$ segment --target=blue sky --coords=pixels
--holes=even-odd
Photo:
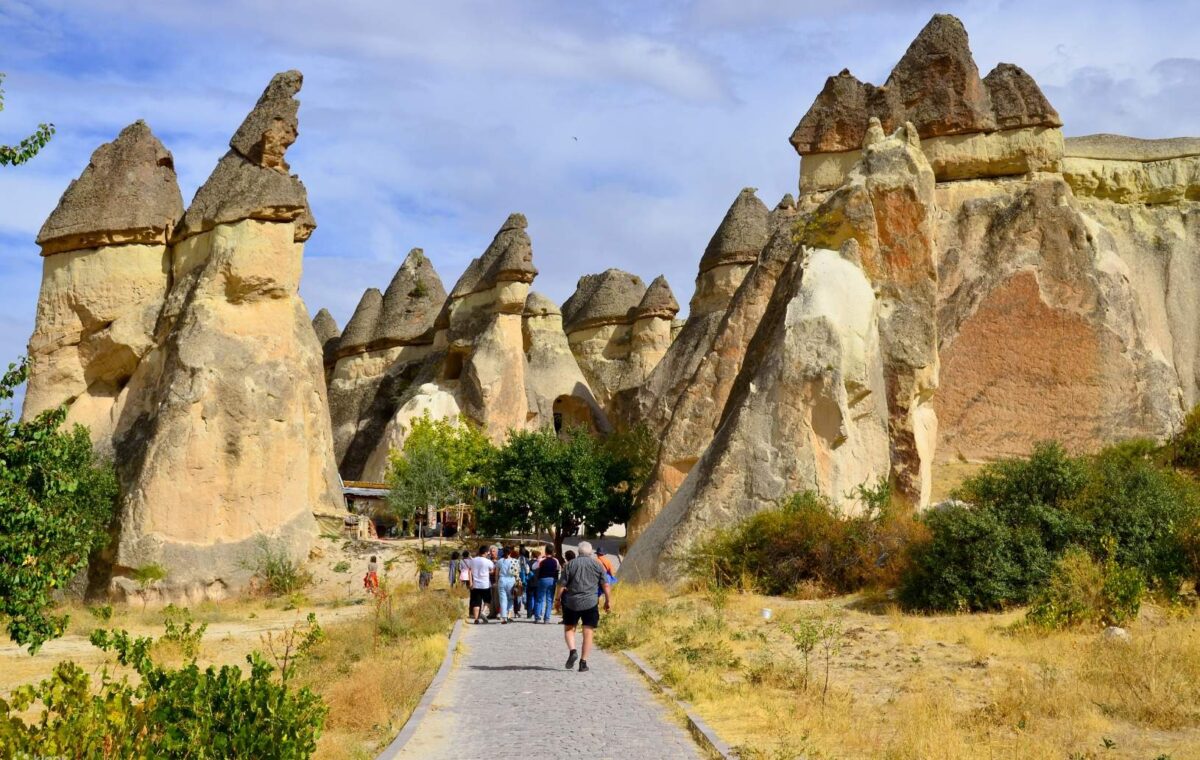
[[[295,67],[304,72],[299,140],[289,153],[290,164],[305,182],[319,227],[307,247],[302,291],[311,313],[326,305],[343,326],[365,287],[384,287],[410,247],[419,246],[432,258],[448,289],[512,210],[527,213],[539,275],[534,287],[561,303],[580,275],[615,265],[649,279],[664,272],[682,304],[688,301],[702,248],[741,187],[755,186],[768,206],[796,187],[799,160],[786,140],[827,77],[843,68],[878,84],[933,12],[953,12],[965,22],[981,73],[1006,60],[1033,73],[1063,117],[1067,134],[1114,132],[1146,137],[1200,135],[1200,53],[1194,43],[1200,4],[1183,2],[968,2],[696,0],[689,2],[405,2],[214,0],[195,2],[0,0],[0,71],[8,73],[0,142],[14,142],[40,121],[54,121],[59,132],[45,152],[25,167],[0,169],[0,363],[20,355],[32,329],[41,264],[33,238],[68,182],[82,171],[92,150],[135,119],[145,118],[174,155],[186,204],[223,153],[229,137],[274,72]]]

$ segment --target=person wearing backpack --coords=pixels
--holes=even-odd
[[[517,558],[517,550],[512,549],[504,552],[504,556],[498,561],[497,568],[499,587],[498,591],[501,623],[506,624],[512,621],[513,617],[512,607],[514,600],[514,593],[519,574],[519,562]]]
[[[522,579],[524,587],[524,601],[527,619],[534,618],[536,609],[537,589],[537,567],[540,560],[540,552],[534,549],[523,561],[523,568]]]

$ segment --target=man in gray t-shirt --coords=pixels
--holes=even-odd
[[[594,556],[591,544],[585,541],[578,546],[579,556],[568,563],[563,571],[563,581],[558,595],[562,610],[565,641],[570,653],[565,667],[570,670],[578,659],[580,673],[588,670],[587,659],[592,648],[594,631],[599,622],[599,613],[597,591],[601,591],[604,598],[604,609],[607,613],[610,609],[610,590],[605,569]],[[580,622],[583,626],[582,658],[578,656],[575,644],[575,630]]]

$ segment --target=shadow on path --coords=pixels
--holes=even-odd
[[[544,666],[522,665],[505,665],[501,666],[481,665],[470,665],[469,668],[473,670],[494,671],[556,671],[561,669]]]

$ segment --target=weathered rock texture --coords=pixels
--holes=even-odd
[[[856,164],[869,119],[877,118],[888,133],[907,122],[914,123],[922,140],[922,149],[938,180],[1015,175],[1042,170],[1056,170],[1063,154],[1060,118],[1027,72],[1012,64],[1001,63],[982,80],[969,50],[967,34],[960,21],[950,15],[935,15],[901,58],[882,87],[860,82],[847,69],[830,79],[794,131],[790,142],[804,158],[801,167],[801,192],[832,190],[841,184],[848,170]]]
[[[616,269],[609,269],[601,273],[582,276],[573,295],[562,306],[562,318],[571,349],[595,396],[610,418],[627,421],[629,415],[622,394],[631,395],[643,384],[665,354],[673,339],[673,319],[678,310],[678,305],[665,279],[658,276],[649,290],[638,276]]]
[[[329,401],[336,456],[341,474],[348,480],[382,480],[383,470],[379,467],[367,467],[400,405],[402,396],[408,389],[432,349],[434,320],[446,301],[446,292],[431,262],[420,248],[414,248],[407,256],[384,293],[372,287],[366,291],[333,351],[335,362],[329,377]],[[385,455],[382,460],[382,468],[387,468]]]
[[[170,593],[192,599],[221,595],[246,579],[240,563],[262,537],[279,537],[296,557],[306,550],[316,514],[341,514],[337,477],[381,481],[419,416],[467,419],[499,443],[512,429],[647,426],[659,444],[652,473],[640,494],[625,575],[676,578],[681,559],[701,536],[807,488],[818,490],[849,511],[857,509],[854,487],[886,478],[898,507],[920,509],[929,501],[931,462],[1026,454],[1036,441],[1054,437],[1079,452],[1132,436],[1166,437],[1200,396],[1200,139],[1141,140],[1102,134],[1063,141],[1059,116],[1027,72],[1004,62],[981,78],[959,20],[939,14],[922,30],[881,87],[842,73],[830,78],[791,136],[801,160],[798,194],[768,209],[748,187],[737,195],[700,259],[686,321],[665,278],[649,283],[616,268],[583,277],[562,309],[529,289],[537,274],[525,216],[513,213],[447,294],[428,257],[413,248],[385,290],[368,289],[342,332],[324,309],[311,321],[297,294],[303,242],[316,227],[302,186],[284,159],[297,134],[299,73],[278,74],[230,141],[230,149],[184,213],[167,151],[139,121],[98,151],[37,236],[45,255],[25,415],[63,403],[117,459],[123,488],[121,516],[100,574],[125,590],[131,569],[153,562],[168,567]]]
[[[341,335],[334,318],[327,309],[321,308],[312,321],[313,329],[322,348],[327,385],[336,360],[336,354]]]
[[[552,301],[538,293],[532,291],[527,298],[524,314],[523,333],[527,367],[527,388],[530,427],[539,428],[552,426],[559,430],[583,426],[595,431],[608,432],[610,427],[606,416],[593,396],[589,386],[573,355],[563,327],[561,311]],[[664,282],[649,305],[655,315],[662,313],[674,314],[679,309]],[[656,290],[653,284],[646,297]]]
[[[675,576],[682,556],[705,531],[760,510],[799,490],[814,489],[840,500],[858,484],[888,477],[898,497],[915,506],[927,497],[936,423],[929,403],[938,373],[935,316],[936,276],[933,259],[933,175],[911,124],[885,139],[877,123],[867,135],[862,159],[841,188],[792,237],[778,232],[759,260],[761,275],[742,286],[719,340],[737,370],[713,440],[661,512],[643,528],[622,569],[632,577]],[[740,349],[746,317],[759,313],[762,319],[745,349]],[[760,307],[768,279],[775,282],[765,308]],[[673,475],[661,476],[665,488]]]
[[[1148,140],[1102,135],[1062,140],[1058,115],[1027,72],[1003,63],[981,80],[957,19],[936,15],[880,88],[859,82],[846,71],[830,79],[791,137],[802,158],[799,201],[787,234],[777,230],[721,318],[710,348],[668,408],[654,473],[641,495],[642,511],[631,527],[637,538],[625,566],[627,575],[676,577],[679,559],[699,536],[803,488],[816,488],[838,502],[858,482],[886,473],[897,501],[919,508],[928,500],[930,462],[1027,454],[1034,442],[1054,437],[1078,452],[1134,436],[1166,437],[1200,398],[1200,339],[1196,338],[1200,284],[1197,173],[1200,139]],[[883,134],[911,121],[891,139]]]
[[[794,252],[792,223],[796,211],[789,195],[773,212],[768,225],[774,232],[735,291],[727,307],[718,312],[719,320],[713,320],[713,314],[693,311],[667,355],[639,391],[639,420],[661,438],[655,465],[638,499],[639,507],[628,526],[628,534],[635,539],[663,507],[713,439],[722,410],[744,360],[749,343],[759,325],[780,274]]]
[[[335,436],[343,435],[344,415],[337,400],[368,388],[374,407],[360,420],[341,462],[343,476],[381,482],[386,477],[389,451],[400,449],[415,419],[425,414],[435,418],[465,418],[500,443],[510,430],[582,425],[603,433],[611,427],[570,350],[559,311],[550,300],[528,291],[536,274],[525,216],[512,213],[482,255],[471,262],[448,296],[430,276],[433,268],[416,249],[384,295],[365,296],[341,339],[338,364],[330,385]],[[353,324],[372,324],[371,333],[401,340],[389,353],[354,336],[348,339]],[[669,312],[674,300],[659,288],[643,308],[657,316]],[[436,310],[420,305],[431,297],[441,306]]]
[[[72,182],[37,236],[43,252],[43,274],[34,332],[29,341],[30,376],[22,412],[27,419],[64,403],[68,405],[68,422],[87,425],[100,451],[111,452],[111,436],[126,396],[124,389],[144,355],[153,347],[155,324],[170,282],[170,254],[165,241],[184,212],[171,155],[141,120],[125,128],[114,141],[97,148],[80,178]]]
[[[293,222],[297,242],[307,240],[316,226],[307,203],[306,190],[297,176],[291,175],[283,154],[298,136],[297,103],[294,97],[302,85],[302,74],[294,70],[275,75],[256,105],[230,141],[230,150],[218,163],[212,174],[197,192],[175,233],[173,240],[178,241],[213,228],[217,225],[247,219]]]
[[[282,549],[296,558],[306,558],[318,513],[339,517],[345,512],[334,462],[326,398],[322,342],[336,341],[336,328],[327,312],[313,324],[298,294],[304,240],[314,226],[300,182],[289,174],[282,155],[296,137],[298,71],[277,75],[230,143],[231,149],[184,214],[169,154],[141,121],[98,150],[81,178],[71,185],[39,236],[47,254],[37,328],[31,342],[33,363],[25,414],[66,401],[74,419],[88,424],[100,449],[113,451],[123,493],[113,543],[91,575],[98,585],[110,580],[116,594],[131,588],[128,576],[138,567],[159,563],[168,571],[163,594],[180,599],[218,598],[247,581],[247,563],[260,540],[280,541]]]

